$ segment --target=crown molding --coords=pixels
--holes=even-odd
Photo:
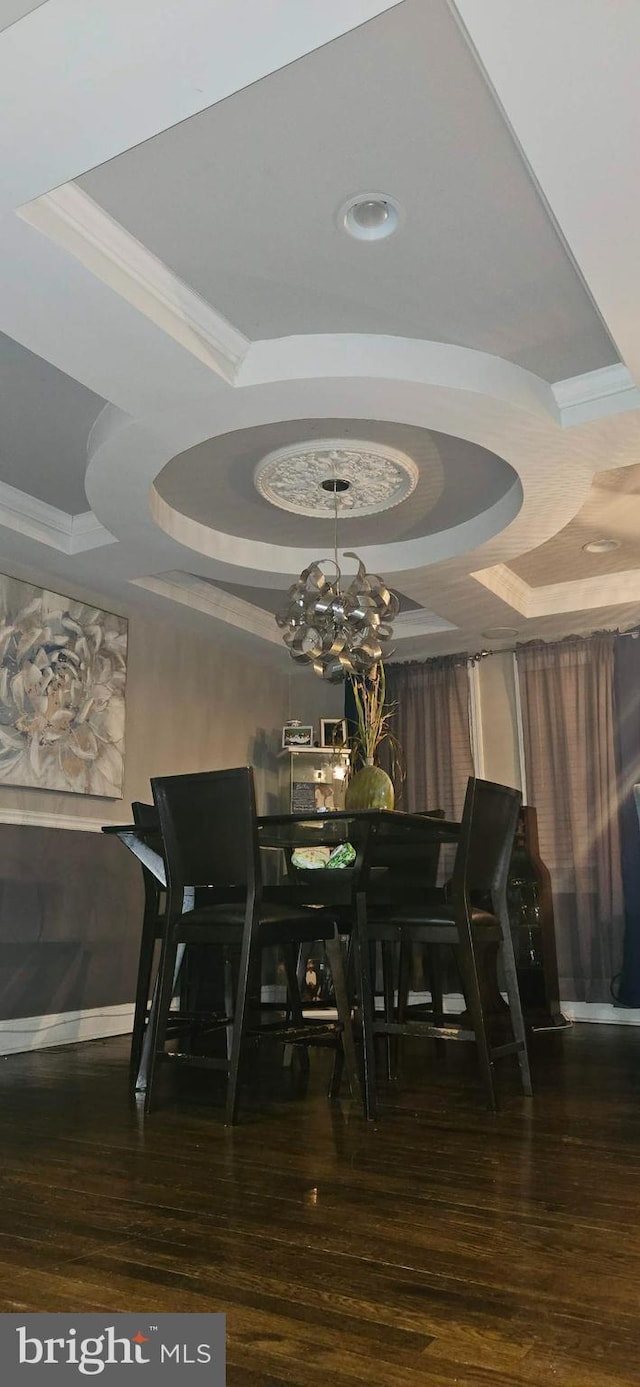
[[[529,585],[506,565],[497,565],[470,575],[515,610],[527,618],[533,618],[585,611],[640,601],[640,569],[630,570],[535,587]]]
[[[551,388],[558,407],[562,426],[569,427],[606,416],[640,408],[640,392],[626,366],[620,362],[607,367],[557,382]]]
[[[498,564],[486,569],[474,572],[470,576],[515,610],[525,616],[533,615],[529,609],[529,601],[532,590],[527,583],[505,564]]]
[[[640,602],[640,569],[635,569],[529,589],[530,616],[543,616],[595,609],[628,603]]]
[[[238,627],[262,639],[279,646],[281,642],[281,635],[271,614],[261,608],[219,588],[207,580],[179,571],[175,571],[152,577],[129,580],[135,585]],[[421,635],[431,635],[458,629],[454,624],[430,611],[421,608],[399,615],[394,622],[394,634],[398,640]]]
[[[393,620],[393,630],[394,638],[399,640],[420,635],[431,635],[459,629],[455,624],[429,610],[422,608],[418,608],[400,614]]]
[[[134,585],[178,603],[192,608],[274,644],[281,645],[281,636],[271,615],[255,605],[217,588],[214,584],[186,573],[175,571],[152,577],[130,580]]]
[[[233,384],[238,370],[250,346],[249,339],[186,284],[72,181],[18,208],[17,215],[61,246],[98,278],[229,384]]]
[[[0,526],[52,547],[67,555],[72,555],[109,544],[117,543],[115,537],[101,525],[92,511],[74,516],[8,484],[0,482]]]

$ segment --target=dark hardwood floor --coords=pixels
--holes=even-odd
[[[222,1126],[221,1094],[211,1095],[212,1074],[179,1074],[180,1095],[146,1121],[126,1099],[127,1042],[119,1039],[0,1060],[1,1310],[226,1310],[230,1387],[355,1387],[355,1383],[399,1387],[617,1387],[638,1382],[640,1245],[640,1030],[579,1025],[566,1034],[540,1037],[532,1045],[536,1098],[523,1101],[508,1060],[500,1072],[504,1108],[496,1118],[486,1112],[472,1057],[460,1049],[442,1065],[418,1051],[406,1054],[402,1087],[388,1090],[381,1122],[371,1129],[347,1101],[332,1110],[324,1096],[330,1056],[315,1054],[306,1097],[294,1072],[274,1070],[267,1104],[250,1103],[235,1131]]]

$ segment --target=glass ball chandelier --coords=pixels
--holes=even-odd
[[[367,574],[364,564],[353,551],[344,551],[344,557],[356,559],[358,570],[352,580],[344,580],[338,560],[338,496],[349,488],[349,483],[335,476],[320,483],[324,490],[334,492],[334,558],[315,559],[288,590],[286,606],[276,614],[276,621],[291,655],[295,661],[311,666],[317,675],[331,682],[338,682],[346,676],[371,674],[385,654],[393,633],[392,623],[399,611],[399,600],[378,575]]]

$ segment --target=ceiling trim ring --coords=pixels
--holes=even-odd
[[[255,382],[190,402],[190,408],[123,425],[122,415],[103,414],[92,436],[86,483],[88,499],[104,525],[122,539],[134,537],[138,556],[149,555],[148,572],[158,572],[157,547],[162,536],[164,568],[192,568],[194,551],[203,554],[209,577],[277,586],[299,571],[308,555],[304,550],[249,541],[208,528],[202,535],[161,502],[152,483],[168,461],[202,441],[239,429],[291,419],[380,418],[380,399],[384,399],[384,418],[453,435],[483,446],[509,462],[521,480],[493,514],[478,517],[461,532],[452,531],[426,539],[360,548],[369,569],[389,574],[429,569],[445,560],[459,559],[467,572],[501,562],[543,542],[574,517],[583,502],[600,455],[570,431],[562,430],[551,389],[533,375],[499,359],[465,349],[393,338],[327,337],[253,344],[240,373]],[[287,367],[297,378],[281,379]]]

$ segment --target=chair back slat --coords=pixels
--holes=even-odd
[[[144,841],[163,858],[164,853],[158,812],[155,805],[137,801],[132,803],[132,811],[134,822],[143,832]],[[160,907],[160,895],[162,888],[157,878],[142,859],[141,864],[146,901],[146,909],[151,912],[157,912]]]
[[[179,892],[185,887],[210,887],[220,893],[244,894],[255,887],[258,862],[258,847],[253,773],[249,766],[233,769],[154,778],[151,783],[164,843],[168,884],[172,892]]]
[[[432,840],[421,841],[419,836],[405,832],[400,838],[391,825],[383,819],[379,824],[372,825],[365,853],[367,887],[373,899],[379,902],[383,896],[391,903],[397,898],[402,898],[409,890],[414,894],[422,888],[430,888],[436,885],[440,856],[440,843]],[[444,819],[444,810],[437,809],[432,811],[423,811],[424,817]]]
[[[460,841],[456,856],[453,874],[453,890],[463,888],[471,899],[490,895],[493,907],[497,909],[499,897],[505,892],[521,798],[520,792],[510,787],[471,777],[468,783],[462,820]]]
[[[160,826],[158,812],[154,804],[150,804],[136,801],[132,803],[132,811],[134,823],[138,826],[142,828],[151,830],[155,829],[159,831]]]

